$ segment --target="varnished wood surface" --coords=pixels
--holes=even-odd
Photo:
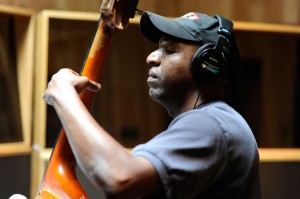
[[[167,16],[180,16],[187,12],[194,11],[201,12],[213,15],[216,14],[222,15],[234,20],[245,21],[262,22],[286,24],[300,24],[300,1],[296,0],[250,0],[247,1],[233,0],[212,1],[208,0],[201,1],[197,0],[163,0],[165,1],[158,0],[146,1],[140,0],[138,7],[139,9],[152,11]],[[101,1],[97,0],[90,0],[87,2],[79,0],[48,1],[33,0],[21,1],[1,0],[0,3],[14,6],[31,8],[37,11],[47,9],[77,11],[94,12],[98,12],[100,7]]]

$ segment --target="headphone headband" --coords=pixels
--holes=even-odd
[[[214,17],[217,18],[219,23],[219,26],[218,33],[227,37],[230,37],[231,36],[231,32],[233,27],[233,23],[225,18],[221,16],[217,15]]]

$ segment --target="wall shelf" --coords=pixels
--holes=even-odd
[[[260,148],[259,151],[260,157],[260,161],[263,162],[300,162],[300,149],[292,148]]]
[[[257,32],[262,32],[275,34],[274,33],[290,34],[294,34],[299,35],[300,33],[300,27],[295,25],[286,25],[276,24],[264,23],[250,22],[234,21],[234,29],[237,31]]]

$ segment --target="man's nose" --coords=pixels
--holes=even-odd
[[[160,64],[160,54],[158,50],[156,50],[149,54],[146,60],[147,63],[152,66],[159,66]]]

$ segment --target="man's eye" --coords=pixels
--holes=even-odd
[[[176,52],[175,50],[169,49],[165,49],[164,51],[168,54],[172,54]]]

